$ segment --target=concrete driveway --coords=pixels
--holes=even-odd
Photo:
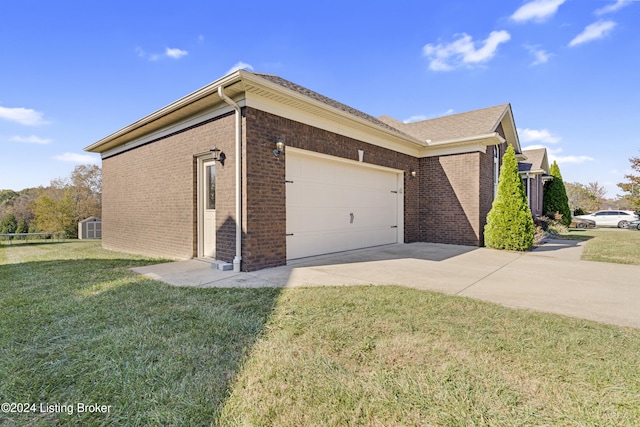
[[[624,326],[640,327],[640,266],[634,266],[584,261],[580,260],[583,242],[575,241],[551,240],[531,252],[521,253],[463,246],[427,243],[392,245],[308,258],[292,261],[288,265],[249,273],[237,273],[215,270],[210,263],[200,260],[183,261],[136,268],[132,270],[152,278],[177,286],[218,287],[278,287],[376,285],[398,285],[489,301],[510,307],[549,312]]]

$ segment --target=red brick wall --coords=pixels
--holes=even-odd
[[[493,196],[492,147],[485,153],[472,153],[419,159],[251,108],[243,108],[243,175],[242,270],[249,271],[286,264],[286,222],[285,153],[277,158],[272,154],[275,139],[279,137],[289,146],[353,160],[358,160],[358,149],[365,150],[365,162],[406,171],[404,178],[404,242],[424,241],[476,245],[482,245],[482,231]],[[228,156],[225,165],[216,165],[216,259],[232,262],[235,255],[235,120],[232,113],[103,160],[103,244],[106,248],[168,258],[187,259],[197,255],[197,155],[208,152],[215,145]],[[407,173],[412,170],[417,170],[417,178],[411,179]]]
[[[479,179],[480,183],[479,202],[480,204],[479,227],[481,231],[479,241],[480,246],[484,246],[484,228],[486,224],[486,217],[491,209],[494,198],[494,151],[497,146],[488,146],[486,152],[480,154],[480,174]],[[498,146],[500,163],[505,150],[505,146],[502,145]]]
[[[247,271],[284,264],[286,260],[286,202],[285,171],[286,147],[285,153],[276,158],[272,153],[274,142],[280,136],[287,146],[318,152],[347,159],[358,160],[358,149],[365,150],[365,162],[406,171],[418,170],[418,160],[414,157],[402,154],[376,146],[251,108],[247,108],[245,171],[246,205],[245,223],[246,227],[245,244],[246,257],[243,253],[243,269]],[[409,179],[405,173],[404,204],[405,242],[414,242],[419,240],[418,231],[418,188],[421,177]]]
[[[206,152],[216,145],[228,154],[232,152],[234,137],[233,114],[199,125],[103,160],[103,247],[110,249],[176,259],[187,259],[196,255],[197,205],[196,181],[197,177],[195,154]],[[224,168],[217,166],[217,209],[218,223],[223,237],[229,226],[220,222],[229,216],[233,217],[234,207],[233,191],[229,192],[229,177],[233,178],[233,164],[229,162]]]
[[[488,146],[486,153],[476,152],[424,158],[420,160],[420,175],[426,177],[426,185],[421,186],[419,202],[421,216],[420,223],[420,240],[430,242],[482,246],[484,242],[483,233],[487,215],[491,208],[494,196],[493,175],[493,146]],[[505,145],[501,145],[500,158],[504,152]]]
[[[421,159],[421,176],[426,176],[426,184],[421,187],[420,200],[421,214],[420,228],[423,240],[429,242],[470,245],[479,246],[480,233],[478,217],[480,208],[478,195],[479,189],[479,159],[480,153],[470,153],[432,157]]]
[[[542,216],[542,194],[543,188],[542,175],[536,175],[534,176],[530,176],[531,180],[530,197],[530,204],[532,215]]]

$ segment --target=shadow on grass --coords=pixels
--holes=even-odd
[[[148,265],[154,261],[113,258],[40,261],[0,265],[0,312],[4,313],[0,327],[0,396],[3,402],[24,402],[72,405],[61,410],[30,413],[0,413],[0,425],[130,425],[208,425],[217,420],[234,378],[253,345],[263,332],[264,326],[277,301],[280,290],[272,288],[254,289],[176,288],[131,272],[129,268]],[[79,412],[79,403],[105,405],[106,412]]]

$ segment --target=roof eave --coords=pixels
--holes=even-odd
[[[242,79],[277,93],[278,92],[296,100],[302,102],[309,104],[316,108],[322,109],[328,111],[348,121],[353,122],[366,127],[371,128],[397,139],[403,140],[415,149],[419,149],[424,147],[425,143],[418,139],[407,134],[396,128],[390,129],[384,126],[377,125],[365,119],[333,106],[329,105],[317,100],[268,80],[264,79],[257,75],[246,72]]]
[[[226,86],[232,83],[239,81],[244,73],[242,69],[229,74],[213,82],[144,117],[84,148],[85,151],[101,153],[120,144],[115,142],[120,138],[134,131],[150,124],[164,117],[168,116],[185,107],[201,99],[216,93],[219,86]]]
[[[519,138],[511,105],[509,102],[499,118],[494,125],[492,129],[497,129],[500,124],[505,122],[506,117],[506,123],[510,129],[504,129],[504,125],[503,128],[507,141],[512,145],[513,145],[517,155],[518,154],[522,153],[521,144],[520,146]],[[509,133],[513,134],[508,136],[508,132]],[[513,142],[508,140],[513,139]],[[508,137],[512,135],[512,138]]]
[[[390,129],[384,126],[380,126],[367,120],[340,109],[311,98],[270,81],[252,73],[241,70],[237,70],[154,112],[86,147],[85,151],[101,153],[119,146],[128,142],[127,135],[140,130],[144,127],[150,127],[143,132],[147,134],[164,126],[159,124],[153,127],[153,123],[170,116],[184,108],[209,96],[217,96],[218,87],[225,87],[241,81],[249,86],[258,86],[270,91],[311,105],[315,108],[329,111],[347,121],[380,132],[408,146],[413,150],[418,150],[426,146],[423,142],[394,128]]]
[[[442,140],[428,142],[428,147],[436,147],[446,145],[464,145],[465,143],[483,141],[492,142],[485,145],[495,145],[495,142],[493,140],[497,139],[501,143],[505,142],[505,139],[500,136],[497,132],[493,132],[485,134]]]
[[[428,143],[428,146],[421,150],[420,157],[429,157],[441,155],[458,154],[476,151],[486,152],[486,146],[502,144],[506,140],[496,132],[490,133],[466,137],[443,140]]]

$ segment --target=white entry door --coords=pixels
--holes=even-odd
[[[215,162],[212,160],[202,162],[201,179],[201,187],[200,191],[201,197],[200,209],[202,209],[201,217],[202,219],[201,233],[202,249],[202,256],[215,258],[216,228],[216,209],[215,211],[216,195]]]
[[[289,149],[286,156],[286,195],[287,259],[292,259],[321,254],[394,243],[399,242],[399,208],[402,204],[402,194],[398,172],[392,170],[377,168],[355,162],[346,162],[335,158],[315,156]]]

